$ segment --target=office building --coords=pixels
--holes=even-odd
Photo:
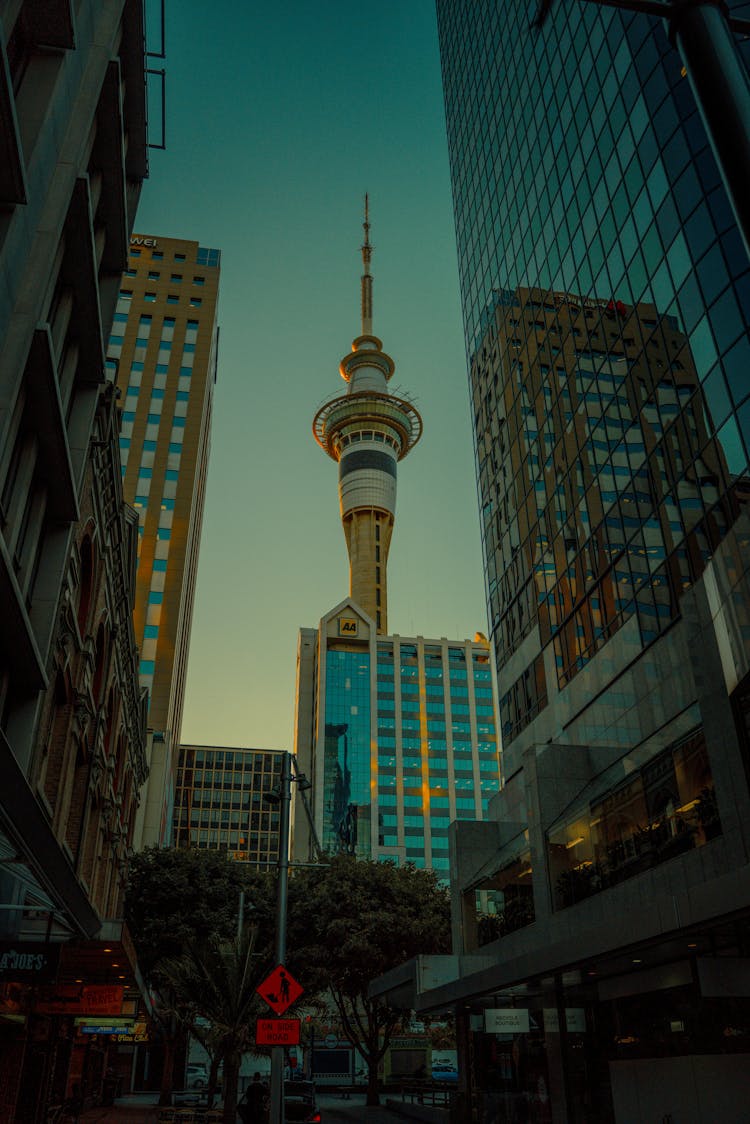
[[[123,503],[118,458],[118,417],[113,383],[107,379],[104,351],[147,160],[143,9],[139,0],[43,4],[13,0],[0,6],[0,1120],[23,1123],[47,1119],[48,1104],[60,1104],[77,1079],[92,1097],[100,1090],[89,1043],[74,1031],[72,1014],[89,1015],[81,999],[83,984],[93,1002],[111,982],[110,998],[137,1001],[137,972],[121,911],[138,792],[145,780],[145,704],[140,692],[132,618],[137,540],[136,514]]]
[[[747,259],[681,63],[659,20],[592,4],[555,5],[541,32],[531,31],[529,5],[438,2],[437,6],[492,635],[498,668],[505,782],[485,824],[455,826],[454,951],[463,957],[439,988],[423,988],[414,973],[412,1001],[424,1011],[454,1004],[459,1017],[465,1094],[495,1118],[566,1121],[741,1120],[746,1099],[750,1017],[745,980],[750,922],[750,793],[748,789],[749,580],[748,453],[750,438],[750,275]],[[495,893],[500,923],[492,926],[476,907],[476,891]]]
[[[361,288],[362,332],[339,367],[349,385],[347,394],[325,404],[316,414],[313,429],[317,441],[339,465],[340,510],[350,559],[350,596],[324,616],[317,629],[301,629],[298,642],[295,749],[299,767],[313,784],[310,802],[317,840],[325,851],[413,864],[448,874],[448,824],[455,818],[483,819],[489,797],[499,787],[500,767],[496,730],[496,700],[490,648],[484,636],[462,642],[387,634],[387,557],[394,521],[397,464],[421,437],[422,421],[412,402],[388,394],[387,384],[396,366],[372,332],[372,286],[369,217],[366,200]],[[294,819],[294,854],[311,856],[315,845],[303,807],[297,801]]]
[[[171,823],[210,442],[213,391],[216,378],[218,337],[217,316],[220,251],[201,247],[196,242],[136,234],[131,238],[128,268],[122,277],[107,354],[109,367],[115,372],[123,409],[120,442],[124,494],[139,515],[139,550],[135,623],[136,639],[140,649],[140,682],[149,692],[149,783],[142,804],[135,845],[144,846],[171,840]]]
[[[180,749],[174,819],[173,846],[225,851],[234,860],[264,870],[277,866],[279,854],[279,803],[265,799],[265,795],[280,787],[282,752],[247,748],[182,745]]]
[[[324,616],[318,629],[300,629],[298,649],[296,751],[299,767],[312,782],[311,809],[322,849],[431,868],[448,877],[448,825],[455,819],[481,820],[500,782],[493,666],[489,646],[484,637],[462,641],[379,635],[374,622],[349,598]],[[299,857],[311,855],[308,824],[299,807],[294,818],[294,852]]]

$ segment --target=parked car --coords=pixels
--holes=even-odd
[[[185,1085],[187,1089],[202,1089],[207,1087],[209,1074],[205,1063],[188,1063],[186,1067],[186,1074]]]
[[[321,1115],[317,1105],[315,1085],[311,1082],[299,1080],[291,1080],[284,1083],[284,1116],[288,1124],[321,1124]]]

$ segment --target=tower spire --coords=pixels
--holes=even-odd
[[[365,235],[364,242],[361,248],[364,271],[361,280],[361,301],[362,335],[372,335],[372,276],[370,272],[370,265],[372,249],[369,239],[370,224],[369,219],[369,194],[365,193],[365,205],[363,226]]]
[[[362,290],[362,334],[353,341],[350,353],[342,358],[338,370],[348,386],[346,394],[332,399],[319,408],[313,423],[314,438],[339,466],[339,498],[342,522],[350,561],[350,596],[374,623],[378,634],[387,634],[387,560],[395,516],[397,464],[417,444],[422,432],[422,419],[412,403],[389,393],[388,384],[395,371],[395,363],[382,349],[382,341],[372,334],[372,279],[370,268],[372,248],[369,237],[369,196],[365,194]]]

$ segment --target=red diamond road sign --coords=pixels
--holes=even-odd
[[[304,990],[283,965],[278,965],[261,984],[257,987],[256,991],[264,1000],[276,1015],[281,1015],[302,995]]]

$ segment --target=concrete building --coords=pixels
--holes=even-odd
[[[46,1121],[48,1103],[61,1103],[76,1079],[90,1097],[99,1092],[105,1055],[74,1031],[72,1014],[85,1014],[81,984],[92,999],[113,983],[112,1001],[138,1003],[137,968],[122,917],[122,900],[139,790],[145,781],[145,701],[139,688],[133,624],[138,518],[123,502],[118,460],[118,419],[113,382],[107,378],[104,351],[147,160],[143,9],[139,0],[42,4],[13,0],[0,6],[0,1091],[0,1121]]]
[[[388,394],[387,384],[396,366],[372,332],[372,285],[368,211],[366,199],[362,280],[362,332],[339,367],[349,391],[318,410],[313,427],[316,440],[339,465],[339,498],[350,563],[350,597],[324,615],[318,628],[300,630],[297,666],[295,752],[299,766],[312,783],[311,804],[315,829],[324,850],[424,866],[448,876],[448,823],[457,818],[481,819],[501,779],[497,739],[495,680],[489,646],[484,636],[462,642],[387,634],[387,557],[394,521],[397,464],[421,437],[422,419],[412,403]],[[314,847],[306,814],[297,800],[293,828],[295,856],[310,857]]]
[[[442,981],[426,983],[413,963],[376,988],[424,1011],[453,1005],[459,1018],[465,1114],[561,1122],[740,1121],[746,1111],[750,1013],[747,987],[750,904],[748,749],[750,526],[748,518],[748,262],[680,62],[656,19],[593,6],[555,6],[542,34],[529,34],[523,5],[439,3],[438,14],[493,640],[500,678],[505,784],[484,824],[456,824],[452,838],[454,959],[442,963]],[[520,884],[532,887],[526,905],[494,928],[476,913],[477,890],[515,901]]]
[[[124,494],[139,515],[139,545],[135,629],[141,654],[140,682],[149,692],[148,752],[150,776],[136,833],[136,847],[171,840],[176,772],[210,444],[213,392],[216,379],[218,340],[217,313],[220,251],[201,247],[196,242],[135,234],[130,241],[128,267],[121,280],[106,359],[120,391],[123,410],[120,444]]]
[[[277,866],[279,853],[279,805],[263,798],[280,785],[282,752],[250,748],[183,745],[180,750],[174,817],[173,846],[225,851],[234,860],[265,870]]]

